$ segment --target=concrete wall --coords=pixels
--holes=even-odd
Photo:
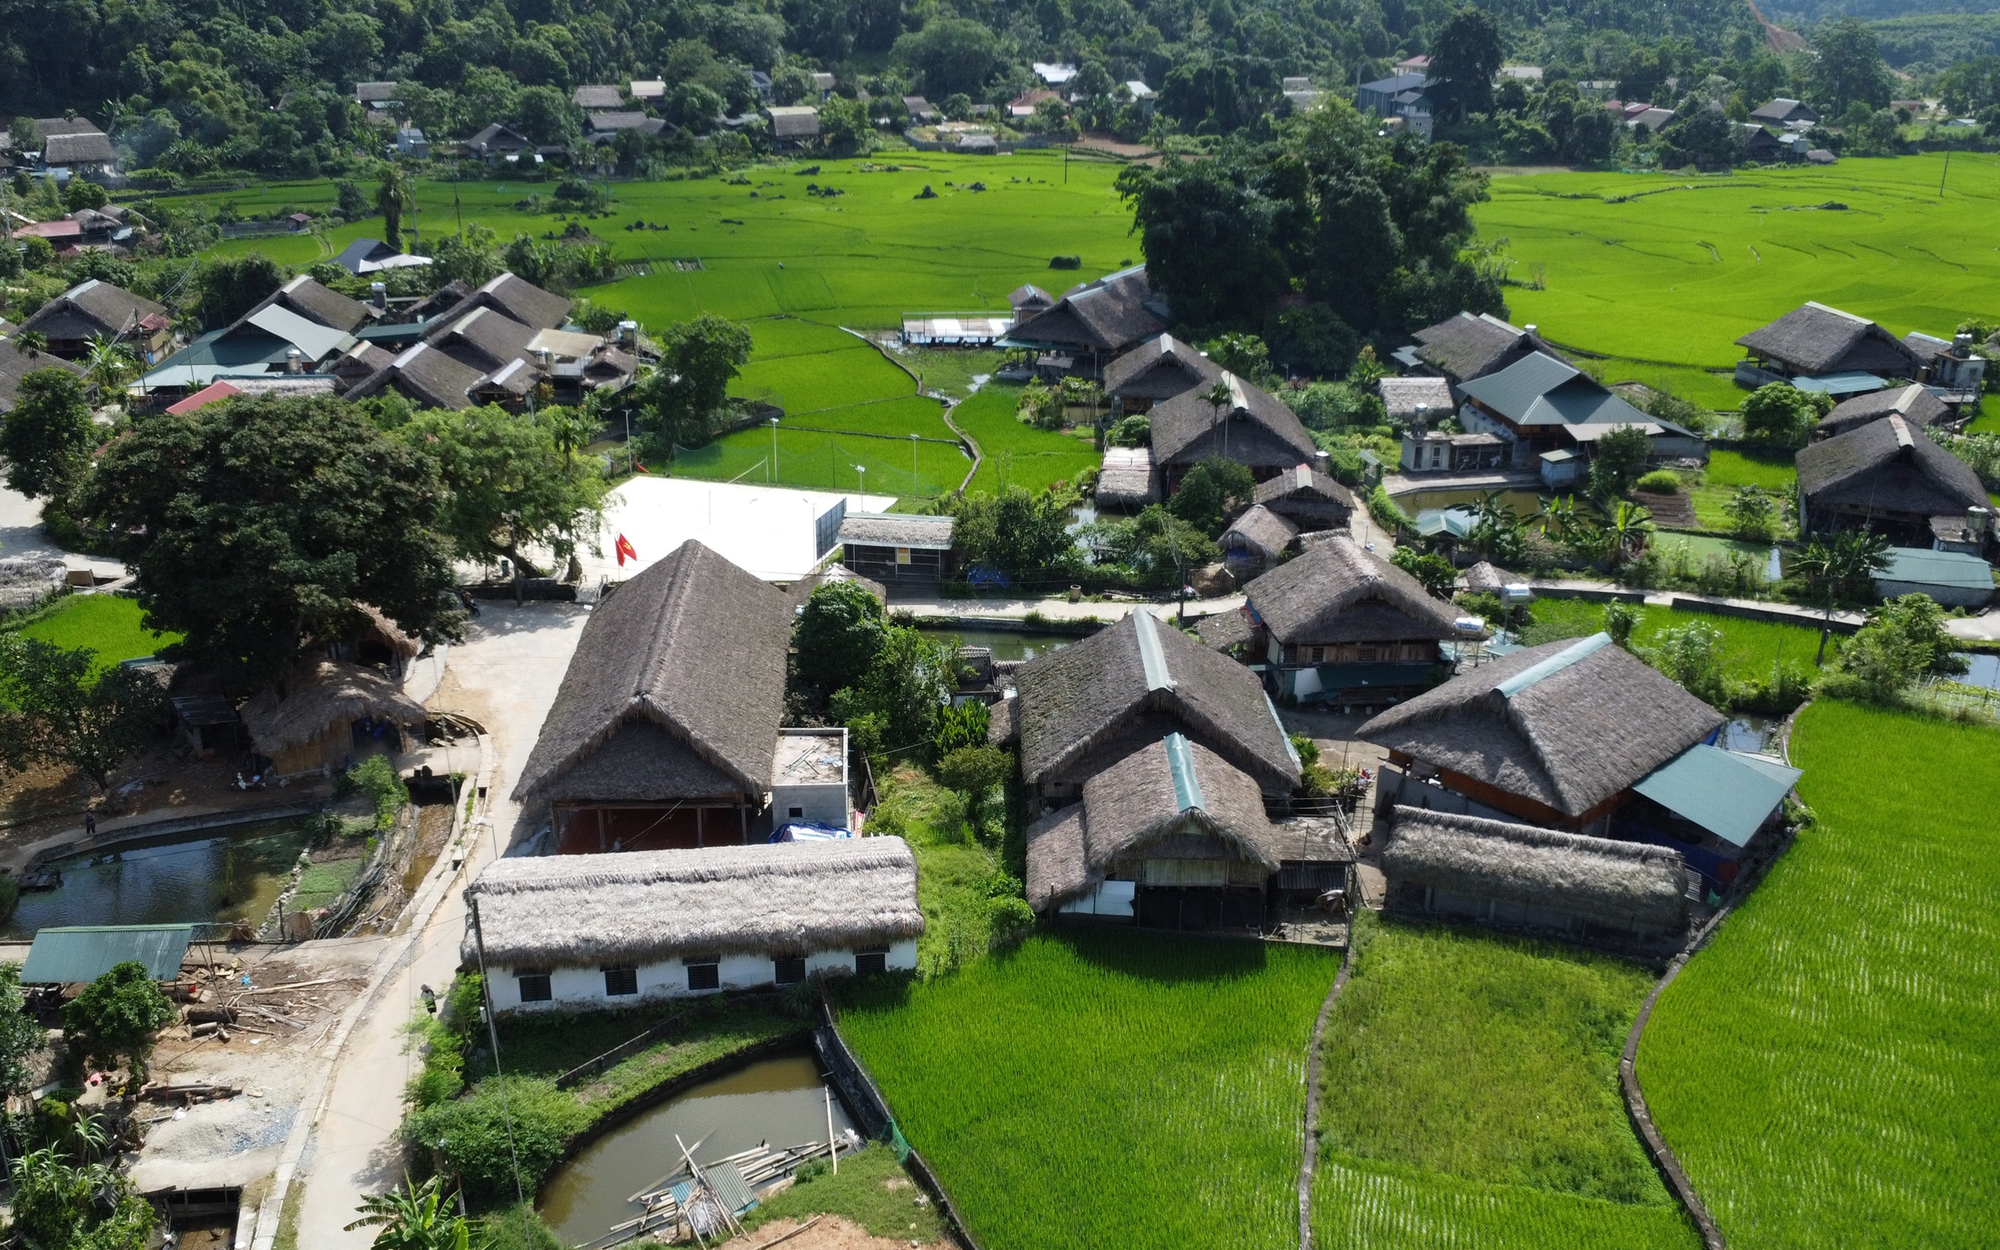
[[[498,1012],[561,1010],[617,1009],[651,1001],[731,990],[769,987],[775,984],[775,963],[769,953],[736,953],[721,956],[718,990],[690,991],[686,967],[678,957],[639,966],[637,995],[608,996],[604,973],[596,966],[550,969],[552,999],[524,1004],[519,998],[519,984],[513,967],[493,967],[491,993]],[[855,971],[855,955],[852,949],[831,949],[807,954],[806,973]],[[916,966],[916,939],[906,939],[889,944],[885,967],[890,970],[913,970]]]
[[[811,821],[843,828],[848,828],[852,817],[848,808],[847,789],[843,783],[772,786],[771,807],[774,824],[779,825],[799,820]],[[792,813],[794,808],[802,809],[796,814]]]

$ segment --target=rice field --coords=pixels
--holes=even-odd
[[[1315,1245],[1326,1247],[1689,1247],[1699,1242],[1646,1158],[1624,1115],[1615,1072],[1624,1036],[1655,975],[1645,967],[1564,947],[1447,929],[1363,920],[1354,973],[1336,1004],[1325,1039],[1319,1171],[1314,1190]]]
[[[2000,155],[1953,153],[1947,181],[1940,153],[1887,159],[1844,159],[1834,166],[1758,169],[1713,176],[1564,173],[1494,178],[1491,201],[1474,212],[1483,237],[1508,239],[1516,281],[1546,285],[1511,287],[1505,292],[1515,324],[1535,323],[1551,340],[1610,356],[1610,379],[1654,382],[1708,407],[1737,408],[1743,395],[1727,374],[1742,353],[1733,340],[1811,299],[1875,319],[1899,336],[1915,329],[1947,337],[1963,318],[1999,313],[2000,259],[1990,241],[2000,220]]]
[[[1718,448],[1711,451],[1702,486],[1691,490],[1691,500],[1699,522],[1703,529],[1728,532],[1732,525],[1725,508],[1740,486],[1756,486],[1772,494],[1782,501],[1795,502],[1797,478],[1794,457],[1790,452],[1754,452]]]
[[[1792,745],[1794,762],[1806,771],[1799,791],[1818,819],[1661,998],[1643,1041],[1637,1064],[1654,1117],[1733,1247],[1742,1250],[1991,1245],[2000,1240],[1999,1131],[1992,1111],[2000,1102],[2000,854],[1991,814],[2000,804],[2000,731],[1823,700],[1802,713]]]
[[[1072,1247],[1178,1250],[1209,1246],[1268,1250],[1297,1245],[1297,1192],[1305,1053],[1313,1021],[1338,967],[1336,956],[1320,950],[1147,934],[1042,932],[949,976],[888,987],[842,987],[841,1031],[884,1091],[906,1137],[931,1163],[981,1245],[993,1250],[1061,1250]]]
[[[150,656],[162,647],[179,640],[180,634],[155,634],[143,626],[144,613],[135,599],[107,594],[72,596],[10,628],[24,637],[43,640],[65,648],[94,650],[99,669],[127,660]]]
[[[968,491],[997,494],[1014,485],[1037,491],[1057,481],[1074,482],[1083,471],[1097,467],[1102,459],[1089,436],[1037,429],[1016,419],[1021,387],[991,382],[953,410],[953,421],[981,447],[982,461]]]
[[[1662,631],[1697,621],[1716,627],[1722,634],[1720,648],[1725,676],[1734,681],[1768,680],[1775,664],[1791,661],[1811,667],[1819,648],[1820,630],[1809,626],[1784,624],[1707,613],[1678,611],[1657,604],[1635,604],[1642,616],[1633,631],[1632,640],[1638,646],[1654,645]],[[1584,600],[1566,599],[1539,599],[1532,605],[1535,623],[1523,631],[1525,643],[1536,645],[1564,638],[1587,636],[1603,629],[1605,605]],[[1828,641],[1828,661],[1838,653],[1842,635],[1835,635]]]

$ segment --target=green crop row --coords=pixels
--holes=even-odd
[[[1080,474],[1102,461],[1091,438],[1035,428],[1016,419],[1021,387],[991,383],[953,410],[952,421],[979,445],[983,459],[968,491],[997,494],[1014,485],[1037,491],[1057,481],[1075,482]]]
[[[1660,998],[1639,1052],[1639,1071],[1654,1118],[1734,1248],[1973,1246],[2000,1242],[2000,1204],[1992,1199],[2000,1152],[1992,1111],[2000,1102],[2000,1025],[1993,1006],[2000,998],[2000,843],[1993,838],[1993,812],[2000,807],[2000,734],[1989,728],[1822,700],[1803,713],[1791,745],[1794,762],[1806,771],[1799,792],[1817,816],[1766,879]]]
[[[1295,1245],[1304,1057],[1314,1018],[1338,966],[1335,956],[1319,950],[1130,933],[1039,933],[1012,950],[973,962],[954,975],[905,985],[843,987],[842,1032],[882,1087],[906,1136],[934,1167],[980,1244],[996,1250],[1118,1246],[1136,1250]]]

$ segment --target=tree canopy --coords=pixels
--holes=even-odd
[[[420,413],[397,431],[401,438],[436,461],[444,491],[439,527],[459,557],[487,564],[502,555],[527,570],[535,567],[525,548],[548,549],[562,562],[580,546],[593,543],[601,522],[605,483],[595,458],[577,458],[567,410],[545,409],[533,415],[516,415],[490,405],[457,411],[433,410]]]
[[[135,568],[137,589],[150,627],[185,635],[162,653],[252,680],[278,677],[314,638],[345,638],[356,625],[355,603],[371,604],[415,637],[434,640],[455,637],[460,618],[444,594],[453,584],[449,545],[441,533],[447,499],[433,458],[376,428],[351,406],[333,399],[238,398],[180,415],[160,414],[138,424],[112,443],[79,493],[79,513],[101,526],[119,555]]]
[[[89,463],[89,452],[99,436],[93,427],[82,378],[55,366],[29,372],[21,381],[13,409],[0,415],[0,457],[6,464],[5,485],[31,498],[47,498],[61,494],[75,483]]]

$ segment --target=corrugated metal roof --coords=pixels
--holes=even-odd
[[[1632,789],[1739,848],[1745,845],[1802,776],[1802,771],[1763,757],[1733,752],[1705,744],[1697,744],[1635,785]]]
[[[1612,640],[1608,633],[1601,632],[1573,644],[1562,651],[1502,681],[1496,688],[1503,697],[1509,699],[1548,677],[1573,665],[1611,644]]]
[[[1178,810],[1183,812],[1193,808],[1205,808],[1204,797],[1195,768],[1188,738],[1178,733],[1166,735],[1164,742]]]
[[[1978,556],[1961,552],[1950,552],[1916,548],[1891,548],[1888,554],[1890,561],[1889,567],[1876,575],[1876,580],[1987,590],[1993,590],[1992,566]]]
[[[135,961],[145,965],[150,978],[159,982],[176,978],[194,929],[192,924],[169,925],[93,926],[40,929],[20,975],[23,984],[62,984],[93,981],[120,963]]]

